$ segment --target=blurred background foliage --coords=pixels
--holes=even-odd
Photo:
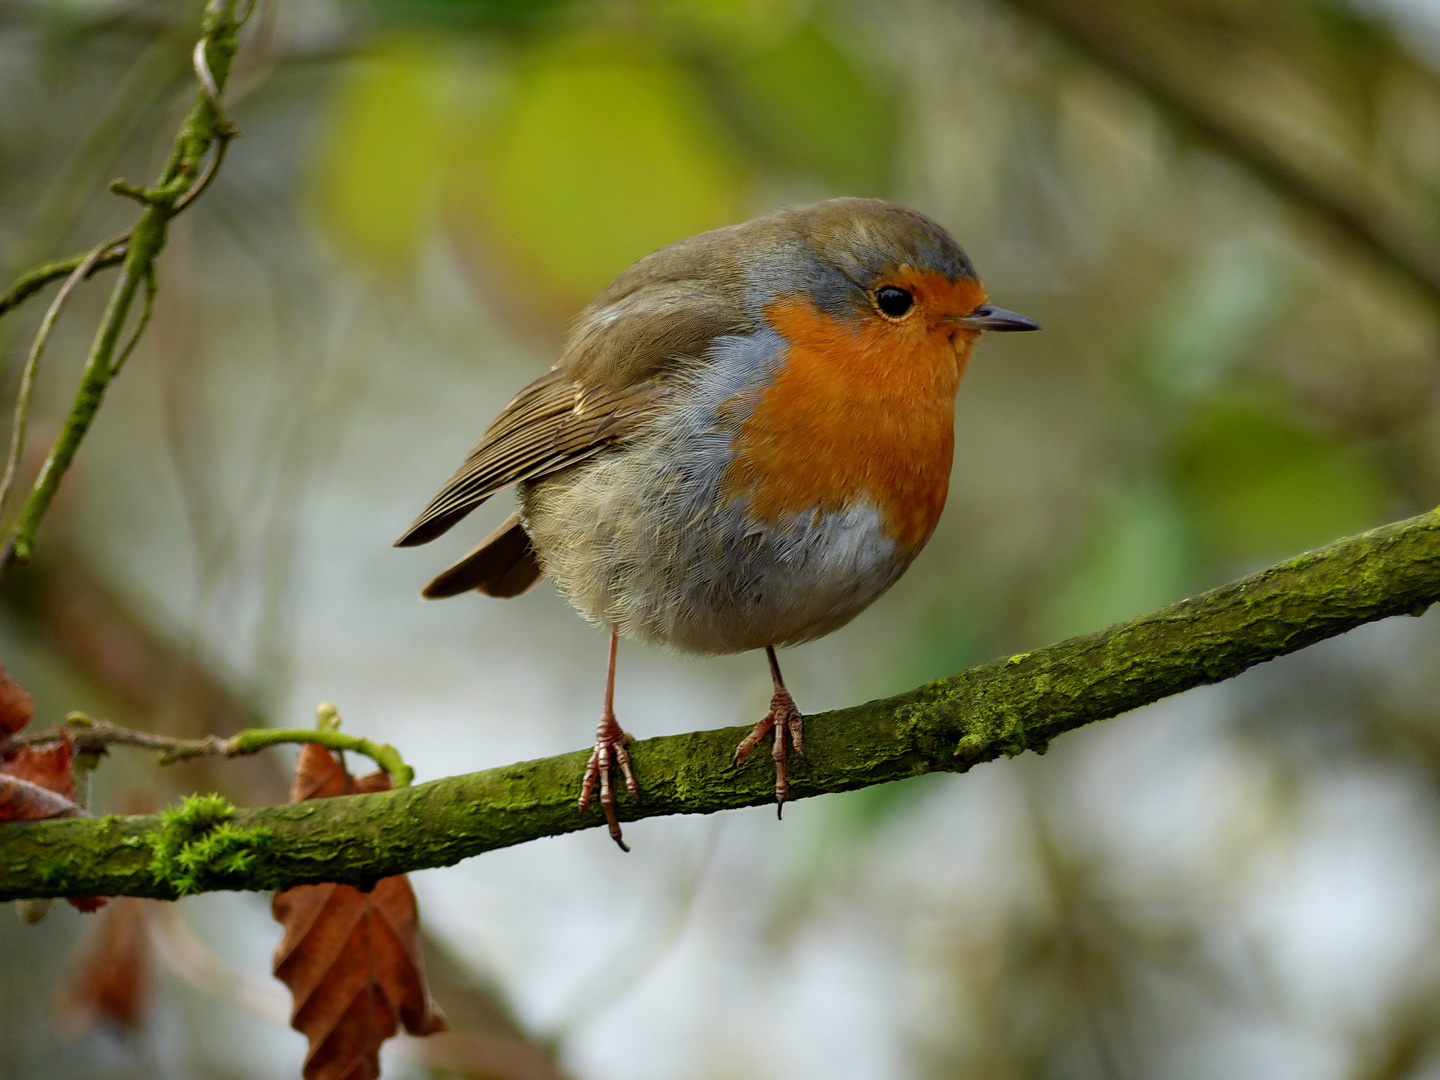
[[[596,709],[604,643],[543,588],[515,603],[419,604],[417,585],[508,511],[502,498],[432,550],[394,552],[388,545],[513,392],[552,363],[568,321],[611,276],[657,245],[777,207],[845,193],[893,198],[935,216],[965,244],[997,302],[1039,318],[1045,333],[984,341],[960,394],[951,506],[925,554],[893,592],[848,629],[785,658],[802,709],[832,708],[1131,616],[1294,552],[1440,503],[1440,4],[1415,0],[259,0],[227,98],[244,135],[164,254],[155,323],[104,409],[40,541],[43,558],[0,597],[0,652],[51,720],[74,708],[177,734],[221,733],[252,722],[303,723],[317,699],[338,701],[351,729],[398,744],[425,778],[580,746]],[[416,876],[439,996],[456,1032],[395,1047],[386,1075],[506,1077],[1404,1078],[1440,1076],[1440,619],[1390,621],[1060,741],[1049,754],[795,805],[780,825],[765,811],[637,824],[627,859],[594,833],[557,839]],[[0,263],[7,274],[95,242],[132,213],[104,184],[151,174],[187,101],[198,4],[171,0],[0,1]],[[259,896],[195,897],[150,917],[149,991],[129,1022],[81,1008],[100,920],[60,908],[38,929],[0,917],[0,1072],[7,1077],[295,1076],[304,1050],[266,973],[278,931]],[[695,661],[629,648],[620,670],[621,719],[639,736],[750,721],[769,696],[755,657]],[[145,805],[197,786],[253,802],[284,798],[283,759],[166,770],[118,751],[97,776],[96,809]],[[102,290],[90,288],[57,332],[38,393],[37,444],[62,417]],[[41,311],[34,304],[0,323],[7,396]]]

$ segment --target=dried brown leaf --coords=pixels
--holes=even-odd
[[[67,734],[62,734],[61,741],[53,746],[43,750],[28,746],[21,747],[14,755],[0,765],[0,772],[44,787],[60,795],[68,801],[75,802],[76,790],[73,772],[73,747]]]
[[[0,771],[0,822],[21,822],[82,815],[84,811],[72,801],[46,787]]]
[[[34,703],[31,695],[0,666],[0,741],[4,741],[2,736],[16,733],[25,728],[33,717]]]
[[[153,901],[130,897],[117,897],[99,918],[85,946],[67,993],[66,1010],[83,1028],[104,1022],[125,1031],[136,1028],[143,1018],[150,982],[150,953],[148,939],[148,915]]]
[[[305,1080],[372,1080],[379,1075],[379,1047],[402,1026],[414,1036],[445,1030],[446,1022],[428,994],[417,934],[418,916],[414,894],[404,874],[380,880],[370,892],[339,884],[298,886],[275,895],[271,913],[286,929],[274,956],[274,974],[292,990],[292,1026],[306,1035],[310,1043],[303,1072]],[[298,756],[294,800],[389,789],[390,780],[383,771],[355,779],[345,770],[339,756],[313,744],[305,744]]]

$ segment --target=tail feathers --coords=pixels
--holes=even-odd
[[[499,598],[509,598],[521,594],[539,580],[543,572],[518,513],[513,514],[494,532],[468,553],[429,582],[422,591],[422,596],[428,599],[446,598],[471,590]]]

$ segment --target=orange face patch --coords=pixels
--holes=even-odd
[[[880,508],[887,533],[906,554],[929,538],[944,506],[953,452],[953,401],[976,332],[940,320],[966,314],[985,299],[979,282],[949,282],[943,275],[906,269],[878,283],[908,289],[915,298],[914,309],[901,319],[888,319],[876,311],[857,321],[839,321],[808,299],[785,298],[766,309],[767,318],[789,343],[785,366],[764,392],[734,441],[735,457],[723,478],[726,496],[747,498],[751,514],[772,523],[813,508],[823,513],[842,510],[862,499]]]

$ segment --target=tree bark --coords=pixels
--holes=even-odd
[[[997,660],[898,696],[810,717],[806,727],[807,758],[791,770],[792,799],[821,795],[938,771],[962,772],[983,761],[1044,748],[1058,734],[1221,679],[1385,616],[1421,614],[1440,597],[1440,510],[1341,541],[1136,619],[1038,650]],[[588,750],[439,780],[394,791],[235,811],[232,818],[180,819],[180,815],[74,819],[0,825],[0,899],[69,895],[129,895],[175,898],[175,852],[189,850],[200,889],[278,890],[298,884],[333,881],[364,886],[384,876],[456,862],[488,850],[603,824],[599,809],[577,815],[575,801]],[[772,802],[774,781],[762,756],[736,769],[730,758],[745,729],[739,727],[643,740],[630,749],[644,802],[621,801],[621,819],[715,811]]]

